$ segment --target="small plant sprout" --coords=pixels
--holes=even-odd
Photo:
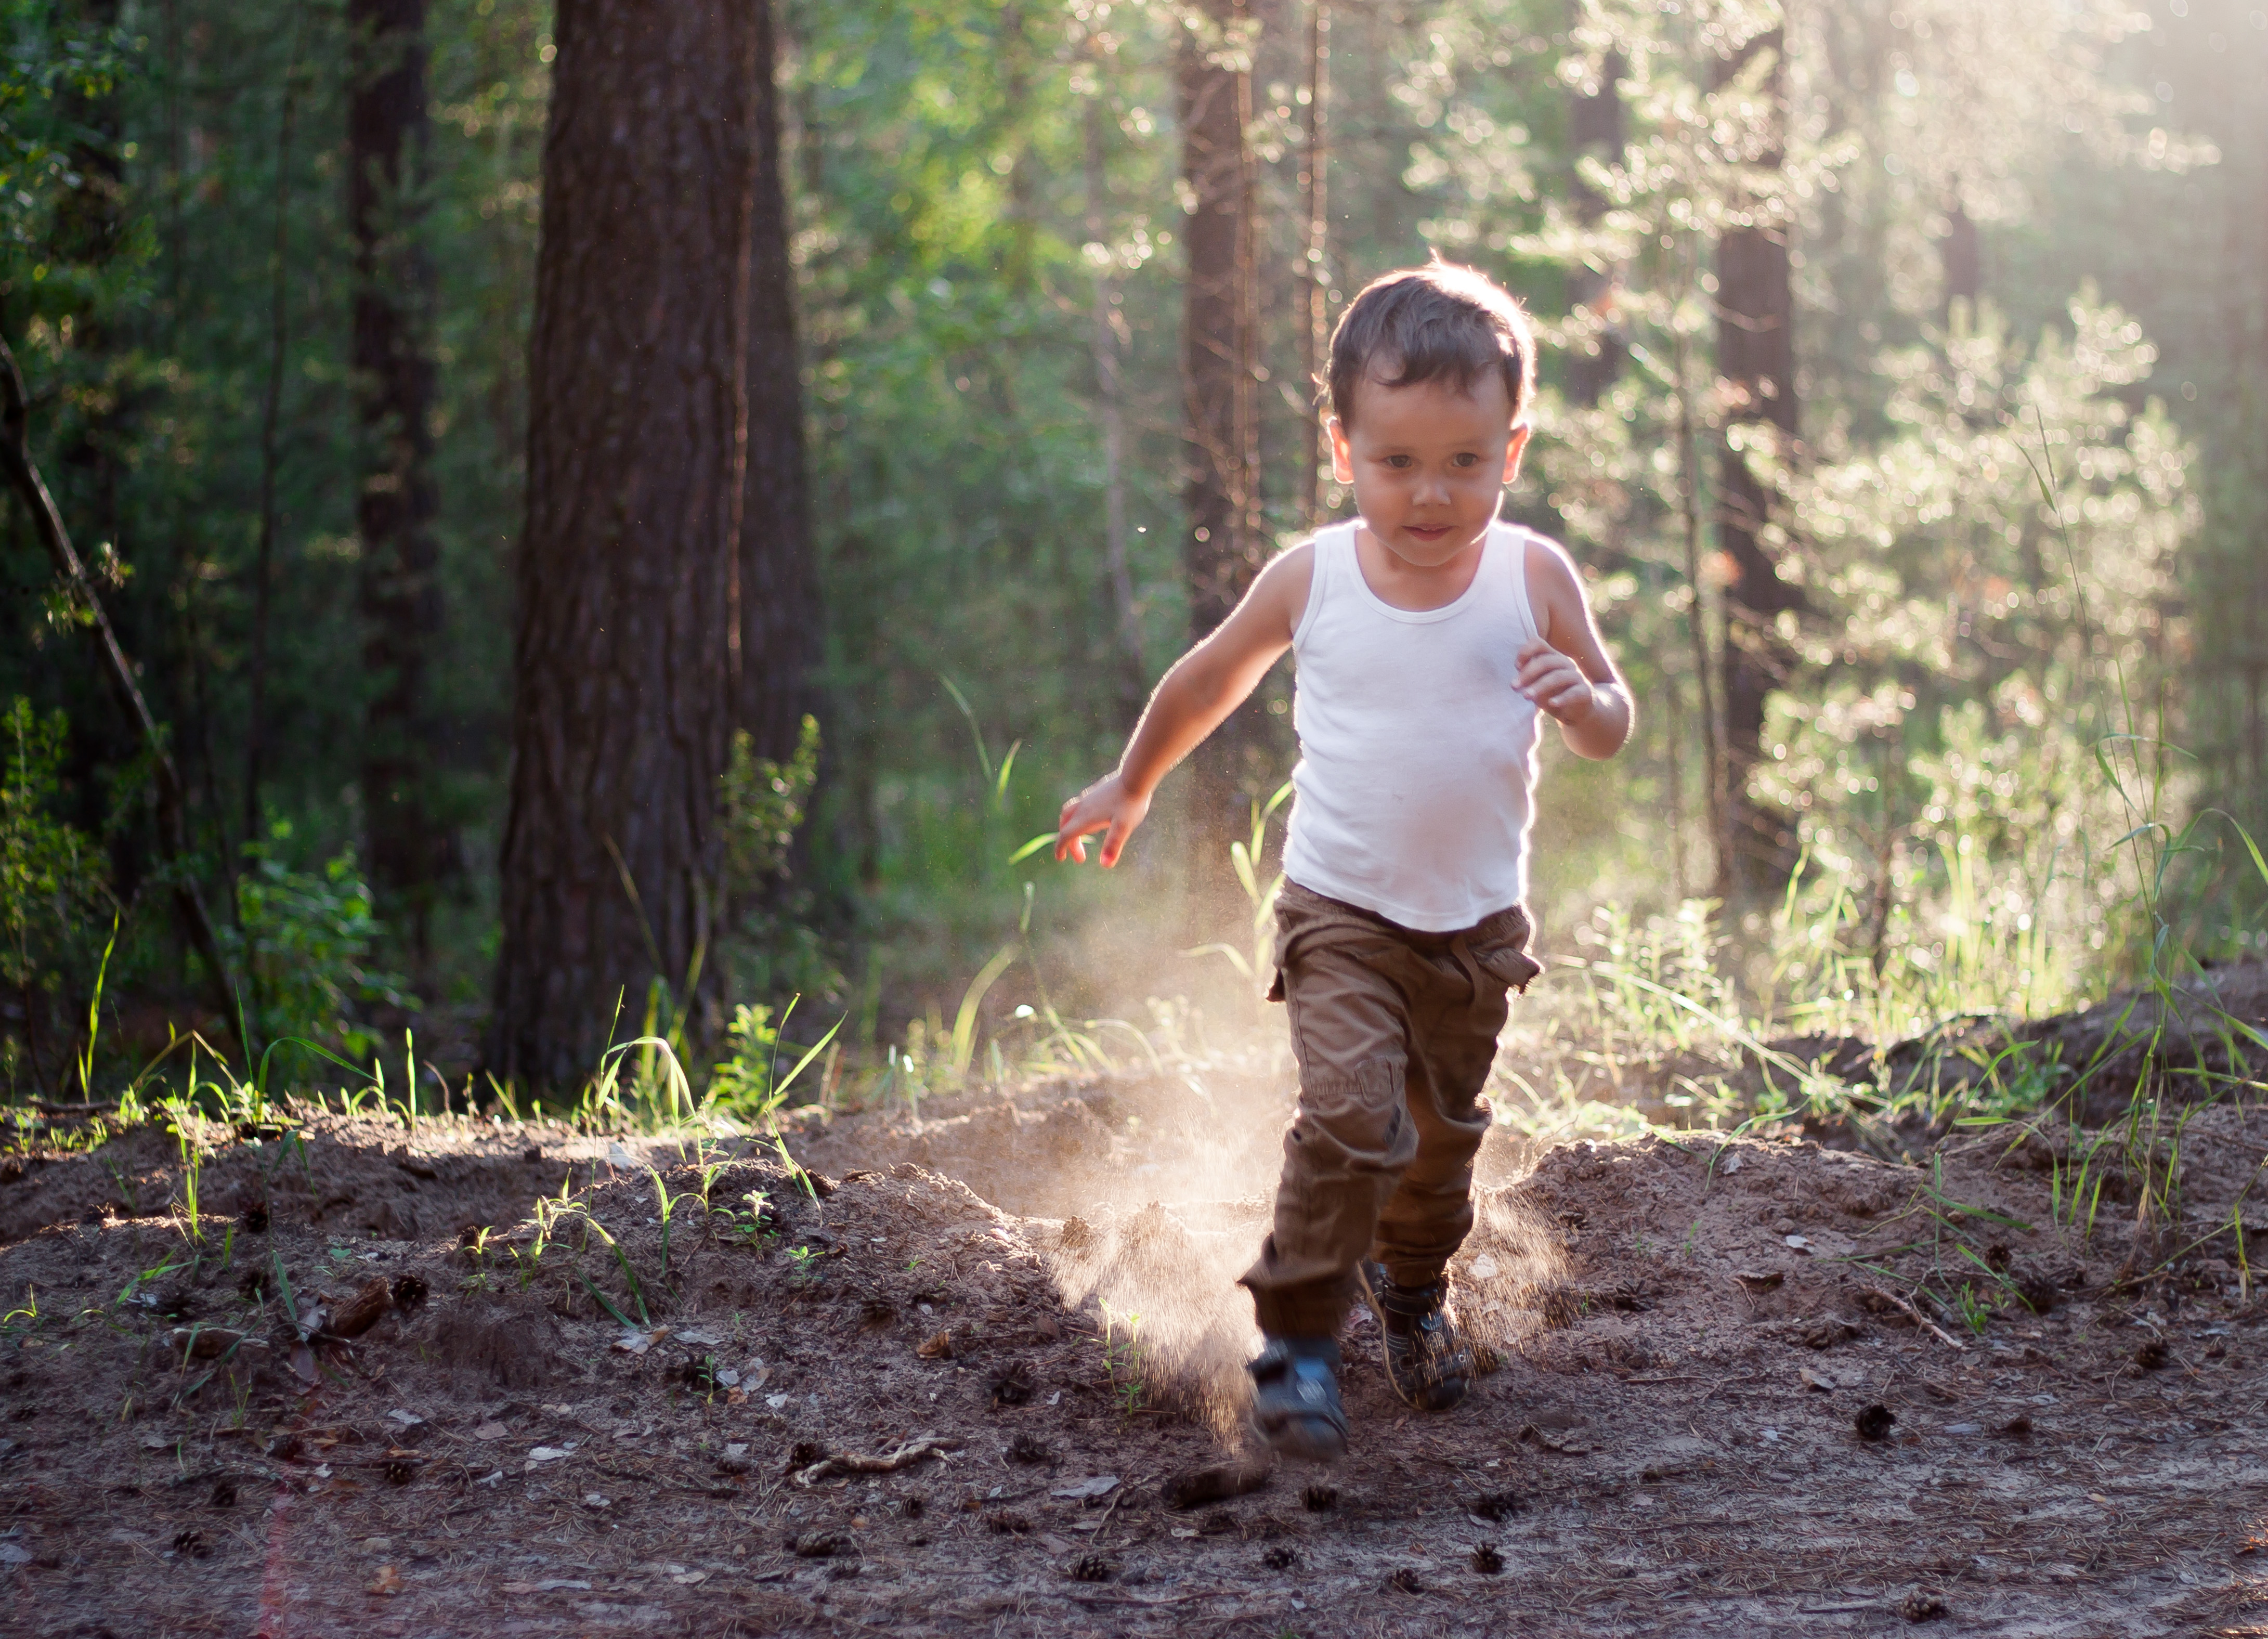
[[[1994,1312],[1987,1296],[1970,1284],[1964,1281],[1955,1295],[1955,1305],[1961,1319],[1972,1333],[1981,1337],[1986,1330]]]
[[[168,1131],[175,1137],[183,1169],[182,1194],[189,1238],[195,1243],[202,1240],[199,1189],[202,1163],[202,1121],[188,1096],[178,1096],[166,1101]]]
[[[1140,1339],[1141,1318],[1138,1313],[1118,1314],[1107,1304],[1103,1305],[1104,1330],[1102,1340],[1107,1378],[1123,1414],[1130,1417],[1143,1408],[1148,1388],[1143,1376],[1144,1358]]]
[[[0,1337],[20,1337],[36,1330],[41,1318],[35,1287],[27,1282],[24,1303],[0,1316]]]
[[[1183,952],[1186,956],[1218,955],[1226,959],[1248,985],[1256,986],[1271,959],[1273,905],[1285,877],[1280,871],[1263,889],[1257,873],[1271,819],[1294,791],[1287,779],[1263,802],[1255,795],[1250,805],[1249,838],[1231,841],[1230,858],[1240,885],[1251,907],[1249,953],[1226,942],[1208,943]]]

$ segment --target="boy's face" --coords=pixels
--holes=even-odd
[[[1356,388],[1351,427],[1334,417],[1329,424],[1335,477],[1351,484],[1361,516],[1380,542],[1414,569],[1445,565],[1484,539],[1497,513],[1504,485],[1514,480],[1529,428],[1511,426],[1511,404],[1500,373],[1491,371],[1476,380],[1469,393],[1441,380],[1393,387],[1366,378]]]

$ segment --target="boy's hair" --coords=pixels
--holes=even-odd
[[[1344,426],[1351,427],[1355,388],[1364,380],[1395,387],[1445,380],[1461,393],[1470,393],[1476,380],[1490,370],[1501,370],[1514,426],[1524,421],[1534,382],[1534,341],[1527,316],[1513,296],[1476,269],[1436,260],[1427,265],[1389,272],[1366,285],[1343,314],[1331,339],[1328,380],[1332,412]]]

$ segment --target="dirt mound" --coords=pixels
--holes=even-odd
[[[557,1153],[488,1237],[372,1239],[328,1192],[391,1200],[398,1174],[467,1209],[531,1146],[526,1133],[331,1128],[306,1141],[318,1188],[267,1192],[252,1218],[166,1218],[74,1215],[0,1251],[4,1569],[18,1633],[653,1633],[1161,1634],[1198,1623],[1320,1636],[1493,1629],[1552,1635],[1880,1632],[1940,1600],[1963,1632],[2176,1634],[2245,1619],[2268,1436],[2242,1409],[2263,1396],[2268,1347],[2233,1226],[2268,1144],[2268,1120],[2222,1108],[2197,1116],[2183,1142],[2180,1223],[2137,1231],[2131,1210],[2073,1227],[2058,1170],[2002,1133],[1915,1170],[1810,1146],[1704,1139],[1552,1148],[1517,1183],[1491,1189],[1455,1274],[1462,1312],[1499,1362],[1457,1413],[1417,1418],[1390,1399],[1366,1319],[1346,1335],[1354,1455],[1329,1474],[1240,1466],[1241,1362],[1252,1333],[1234,1278],[1265,1222],[1259,1198],[1175,1199],[1169,1164],[1152,1201],[1025,1218],[910,1162],[804,1179],[770,1161],[592,1139],[563,1200]],[[61,1161],[0,1185],[12,1223],[79,1200]],[[223,1150],[203,1178],[278,1178],[267,1141]],[[159,1187],[162,1157],[132,1138],[92,1161]]]
[[[1978,1015],[1955,1019],[1924,1036],[1882,1047],[1858,1037],[1815,1035],[1775,1038],[1754,1049],[1578,1056],[1570,1096],[1630,1105],[1660,1126],[1686,1122],[1696,1088],[1721,1089],[1749,1109],[1774,1089],[1787,1102],[1800,1104],[1808,1079],[1822,1076],[1861,1091],[1863,1109],[1879,1098],[1938,1108],[1937,1119],[1917,1108],[1894,1132],[1874,1126],[1867,1133],[1815,1111],[1800,1118],[1805,1135],[1844,1149],[1886,1142],[1917,1159],[1946,1136],[1965,1104],[1979,1097],[1998,1107],[2053,1111],[2086,1126],[2103,1126],[2120,1119],[2135,1095],[2183,1104],[2211,1102],[2268,1082],[2268,962],[2251,957],[2210,970],[2159,993],[2144,987],[2122,991],[2091,1007],[2034,1021]]]
[[[527,1215],[534,1197],[585,1185],[610,1163],[634,1164],[619,1140],[587,1137],[563,1126],[458,1119],[423,1119],[413,1134],[395,1120],[295,1111],[272,1124],[208,1134],[227,1140],[195,1170],[198,1211],[225,1219],[259,1205],[300,1222],[392,1241],[450,1237],[468,1226],[511,1224]],[[152,1123],[129,1131],[89,1152],[18,1154],[0,1160],[0,1244],[20,1239],[50,1225],[87,1219],[163,1217],[188,1210],[186,1186],[193,1177],[176,1137]]]

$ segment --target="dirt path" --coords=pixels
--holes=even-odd
[[[0,1571],[10,1585],[0,1631],[36,1635],[696,1633],[1528,1635],[1889,1634],[1942,1607],[1940,1631],[2009,1635],[2236,1634],[2268,1622],[2250,1548],[2268,1504],[2268,1313],[2240,1288],[2233,1237],[2194,1246],[2169,1279],[2124,1288],[2133,1203],[2103,1209],[2090,1240],[2049,1224],[2049,1179],[2031,1150],[1977,1141],[1928,1174],[1795,1143],[1568,1145],[1491,1191],[1459,1272],[1468,1314],[1503,1362],[1454,1414],[1412,1417],[1385,1393],[1368,1328],[1349,1338],[1354,1455],[1328,1475],[1280,1469],[1247,1495],[1175,1509],[1160,1488],[1231,1456],[1247,1315],[1231,1283],[1262,1228],[1263,1203],[1219,1192],[1240,1165],[1174,1151],[1137,1186],[1123,1138],[1145,1094],[1103,1086],[1030,1093],[1014,1122],[843,1120],[802,1148],[839,1182],[818,1200],[771,1162],[734,1161],[710,1178],[710,1213],[674,1204],[666,1274],[650,1156],[675,1195],[702,1183],[666,1146],[519,1130],[318,1126],[294,1188],[267,1143],[222,1150],[201,1178],[201,1199],[241,1216],[203,1222],[89,1212],[87,1177],[132,1178],[144,1209],[181,1191],[155,1147],[25,1169],[0,1184],[0,1295],[13,1310],[0,1351]],[[1012,1215],[899,1152],[957,1130],[984,1151],[998,1195],[1059,1187],[1002,1134],[1072,1130],[1123,1186],[1088,1192],[1080,1214]],[[2195,1239],[2221,1222],[2268,1147],[2268,1119],[2215,1110],[2192,1125],[2184,1185]],[[1978,1266],[1999,1310],[1974,1333],[1954,1314],[1909,1316],[1895,1302],[1931,1271],[1970,1268],[1964,1244],[2048,1310],[2035,1315]],[[349,1345],[316,1345],[296,1371],[284,1281],[299,1314],[382,1288],[385,1312]],[[232,1356],[180,1362],[179,1333],[199,1325],[247,1333]],[[574,1180],[540,1256],[525,1202]],[[373,1237],[368,1225],[386,1202],[415,1214],[416,1237]],[[830,1472],[823,1459],[895,1455],[890,1472]],[[500,1229],[480,1249],[455,1244],[461,1214]],[[1855,1426],[1872,1405],[1895,1416],[1881,1441]]]

